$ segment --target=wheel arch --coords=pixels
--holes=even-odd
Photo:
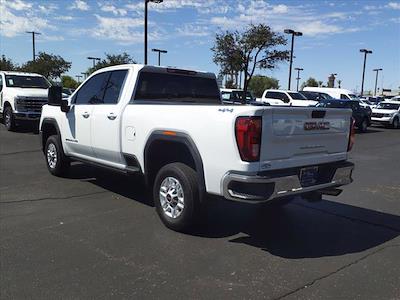
[[[190,136],[185,133],[173,131],[172,135],[170,131],[156,130],[149,136],[144,149],[144,175],[147,184],[152,184],[158,171],[163,165],[174,162],[183,162],[194,168],[197,174],[199,183],[199,188],[201,195],[206,192],[204,172],[203,164],[200,153],[196,145]],[[155,152],[159,154],[162,152],[154,150],[162,145],[165,151],[160,161],[152,161],[154,158]],[[174,149],[174,153],[168,153],[169,149]],[[191,163],[186,160],[190,158],[193,162]],[[189,155],[191,156],[187,158],[185,154]],[[157,156],[156,160],[160,158]]]
[[[44,151],[45,145],[48,138],[50,136],[55,134],[60,136],[61,139],[61,132],[59,128],[58,124],[56,120],[52,118],[44,118],[41,124],[40,131],[40,140],[42,148],[42,151]],[[61,142],[61,147],[62,145],[62,140],[60,140]]]

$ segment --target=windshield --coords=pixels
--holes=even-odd
[[[375,108],[380,109],[397,110],[399,109],[400,105],[400,104],[390,103],[381,103]]]
[[[48,89],[50,86],[49,82],[43,77],[37,76],[31,76],[11,75],[6,75],[5,78],[6,86],[9,87],[29,88],[33,88]]]
[[[297,100],[307,100],[307,98],[301,94],[296,92],[288,92],[288,93],[291,97],[292,99]]]

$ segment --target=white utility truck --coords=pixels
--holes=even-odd
[[[5,126],[7,130],[14,130],[19,120],[39,121],[42,107],[48,100],[48,88],[50,87],[50,83],[41,75],[33,73],[29,73],[5,71],[0,71],[0,112],[3,118]]]
[[[198,219],[207,194],[217,195],[232,200],[253,203],[270,203],[274,200],[286,200],[296,195],[306,195],[310,199],[319,200],[322,194],[336,195],[341,191],[336,188],[352,181],[353,164],[347,161],[353,142],[351,110],[314,108],[237,105],[222,105],[215,74],[193,71],[132,64],[105,68],[95,72],[66,100],[61,98],[61,87],[52,87],[49,91],[49,104],[43,107],[40,128],[42,146],[49,171],[55,176],[62,176],[70,166],[70,161],[75,160],[126,173],[138,173],[143,175],[148,186],[152,188],[154,204],[161,219],[170,228],[181,231],[186,230]]]

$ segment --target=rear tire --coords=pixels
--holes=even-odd
[[[3,116],[3,120],[6,130],[10,131],[14,131],[16,127],[15,120],[15,118],[11,107],[9,106],[7,106],[4,111]]]
[[[44,151],[47,167],[49,171],[52,175],[58,176],[62,176],[66,174],[70,166],[70,160],[65,155],[61,143],[59,135],[52,135],[47,139]]]
[[[196,171],[182,163],[171,163],[161,168],[157,174],[153,188],[153,198],[157,213],[165,226],[175,231],[186,232],[190,230],[199,218],[201,210],[200,199],[199,185]]]

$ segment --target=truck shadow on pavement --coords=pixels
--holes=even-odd
[[[207,197],[206,204],[201,224],[189,234],[206,238],[231,238],[229,242],[243,244],[261,249],[279,257],[295,259],[335,256],[361,252],[388,242],[400,235],[400,216],[390,214],[327,200],[316,203],[310,203],[301,199],[297,199],[284,207],[276,208],[234,202],[219,198]],[[145,189],[144,181],[139,177],[123,175],[81,164],[75,164],[68,177],[89,182],[109,191],[146,205],[152,208],[149,214],[154,212],[151,194]]]
[[[226,203],[221,208],[214,210],[213,215],[208,218],[207,229],[198,234],[205,237],[221,237],[239,234],[239,237],[232,238],[229,242],[244,244],[259,248],[272,254],[281,257],[293,259],[335,256],[361,252],[380,245],[393,239],[400,235],[400,217],[395,215],[375,211],[346,204],[326,200],[316,203],[310,203],[303,200],[297,199],[284,207],[271,209],[252,207],[245,207],[246,205],[238,203]]]

